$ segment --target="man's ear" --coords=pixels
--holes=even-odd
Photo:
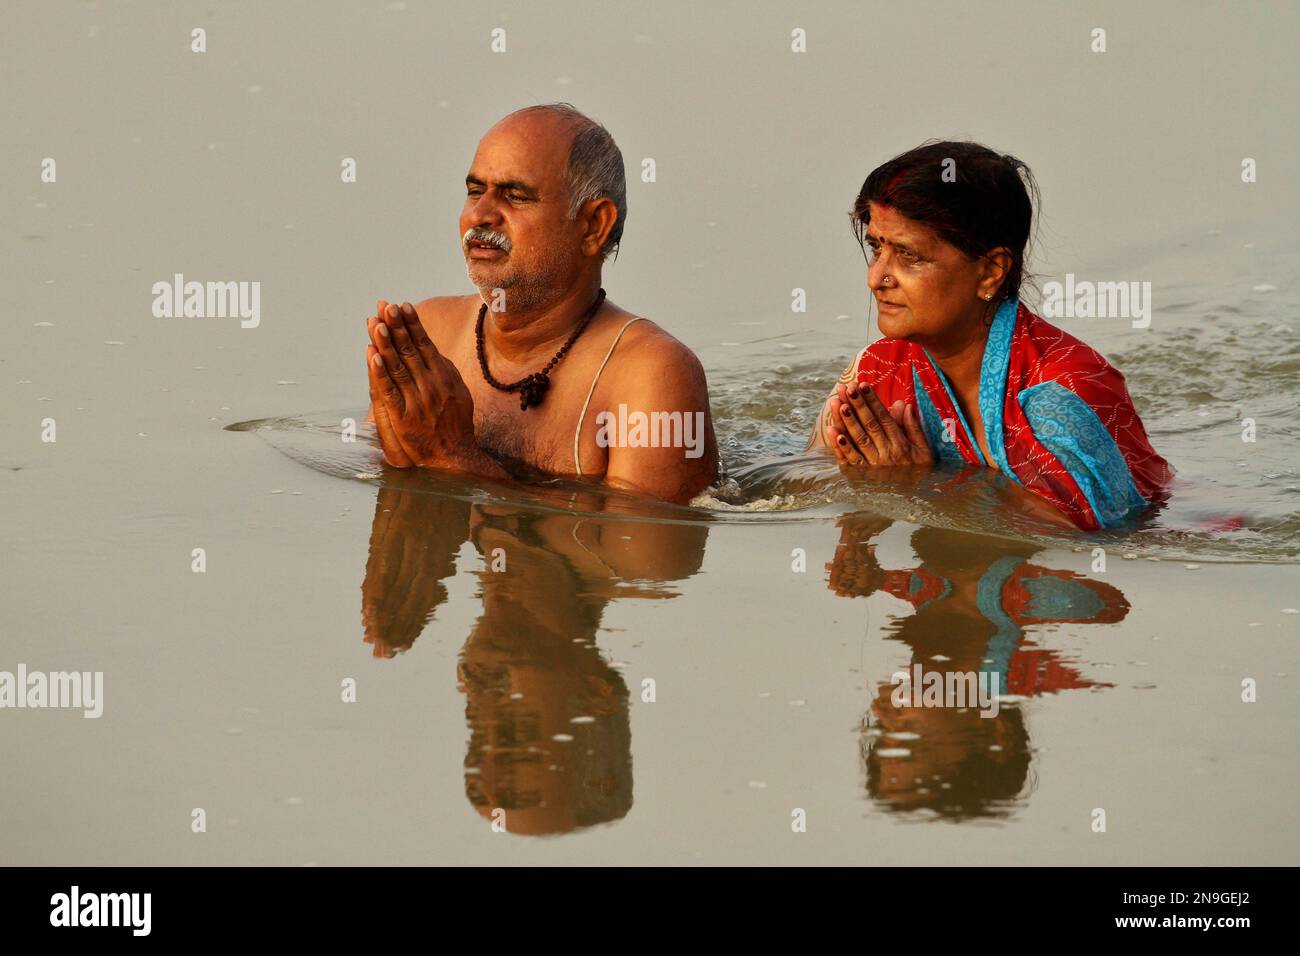
[[[586,201],[579,213],[579,218],[583,225],[583,235],[581,248],[584,255],[596,257],[600,255],[617,222],[618,214],[617,206],[608,196]]]

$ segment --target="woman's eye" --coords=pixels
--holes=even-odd
[[[919,261],[919,258],[912,252],[905,250],[900,250],[899,255],[902,260],[907,263],[915,263]]]

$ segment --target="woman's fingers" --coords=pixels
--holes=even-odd
[[[872,436],[879,442],[883,442],[882,457],[886,462],[897,463],[910,460],[910,455],[904,435],[897,422],[879,399],[874,389],[868,386],[858,386],[857,390],[862,402],[872,414],[880,430],[878,434],[872,431]]]
[[[890,464],[892,460],[890,442],[882,424],[864,396],[863,391],[871,392],[870,388],[855,383],[845,390],[845,406],[841,408],[841,417],[848,427],[851,436],[858,444],[870,464]],[[889,418],[888,412],[884,412],[885,418]]]
[[[839,418],[838,427],[844,444],[849,445],[867,464],[875,464],[878,460],[876,445],[851,405],[845,401],[839,405],[837,411]]]
[[[929,446],[928,440],[920,423],[915,406],[908,403],[904,409],[904,431],[912,446],[913,461],[920,463],[929,463],[934,461],[933,453]]]
[[[839,383],[826,406],[825,436],[839,464],[880,466],[934,464],[935,459],[927,438],[915,403],[900,398],[887,408],[874,389],[861,383]]]
[[[831,446],[835,453],[837,463],[841,465],[853,465],[858,466],[867,464],[867,462],[855,444],[840,427],[831,426]]]
[[[839,386],[852,414],[852,420],[846,415],[843,406],[836,413],[853,440],[859,444],[870,464],[889,465],[932,464],[935,460],[924,431],[915,405],[900,399],[887,409],[873,388],[859,384],[848,388]],[[861,433],[854,431],[853,422],[861,423]]]

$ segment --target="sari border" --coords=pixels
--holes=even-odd
[[[1004,417],[1012,341],[1020,306],[1019,297],[1012,297],[1005,300],[996,311],[982,360],[979,390],[979,403],[986,440],[999,470],[1018,484],[1024,484],[1010,466],[1005,446]]]

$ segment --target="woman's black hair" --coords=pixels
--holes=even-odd
[[[931,141],[893,158],[872,171],[864,183],[851,213],[854,233],[860,244],[865,243],[865,229],[870,220],[869,203],[893,207],[903,216],[933,229],[938,236],[974,259],[984,255],[1001,245],[1011,251],[1013,264],[995,296],[996,301],[1020,295],[1025,276],[1025,262],[1035,206],[1042,211],[1038,187],[1027,164],[1013,156],[1000,154],[978,143],[959,141]]]

